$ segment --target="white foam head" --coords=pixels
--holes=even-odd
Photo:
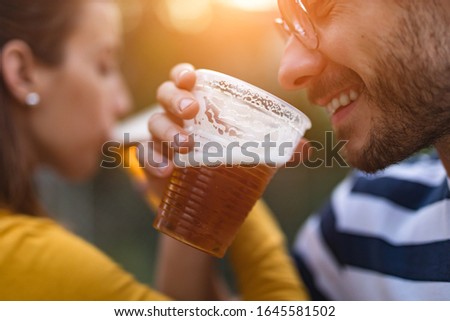
[[[194,94],[200,105],[200,110],[196,117],[192,120],[185,122],[185,128],[194,135],[194,141],[200,143],[190,154],[181,156],[181,160],[187,162],[201,163],[203,165],[210,163],[231,165],[244,164],[275,164],[280,167],[290,159],[294,150],[307,129],[311,128],[311,122],[304,114],[286,102],[259,88],[233,77],[213,71],[201,69],[196,71],[197,79]]]

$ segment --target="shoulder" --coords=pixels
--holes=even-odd
[[[20,251],[27,251],[28,255],[32,257],[37,256],[41,256],[48,251],[56,251],[67,252],[68,249],[81,247],[85,250],[95,249],[86,242],[65,229],[52,220],[47,218],[33,217],[20,214],[11,214],[0,217],[0,242],[4,251],[1,253],[11,252],[11,256]]]
[[[29,217],[24,215],[9,215],[0,217],[0,246],[2,250],[0,254],[0,273],[3,277],[0,281],[0,295],[1,299],[62,300],[113,300],[142,299],[151,298],[153,294],[151,290],[145,286],[140,284],[131,276],[95,247],[65,229],[49,219]]]
[[[314,298],[390,300],[388,299],[439,299],[448,298],[448,288],[438,288],[432,281],[448,281],[448,256],[441,254],[449,251],[450,233],[447,223],[450,198],[447,175],[439,159],[433,155],[420,155],[375,174],[371,175],[355,171],[335,189],[329,202],[316,215],[309,219],[295,240],[293,253],[299,268]],[[407,293],[401,290],[400,284],[410,289]],[[429,284],[425,287],[419,285],[418,280]]]
[[[48,243],[54,243],[56,238],[61,238],[64,242],[67,238],[72,239],[72,235],[50,219],[34,217],[15,213],[7,213],[3,212],[0,216],[0,241],[4,246],[1,248],[12,251],[17,250],[14,245],[20,245],[30,249],[44,245]],[[5,245],[9,245],[6,248]],[[2,254],[6,252],[4,250]]]
[[[391,166],[374,174],[369,174],[358,171],[354,171],[353,175],[356,179],[369,180],[376,182],[382,181],[384,179],[396,179],[400,181],[417,183],[431,186],[440,184],[445,177],[446,179],[446,172],[441,162],[436,153],[433,152],[428,154],[422,154],[416,155],[400,163]]]
[[[332,196],[332,201],[337,203],[349,197],[354,198],[361,198],[367,201],[379,201],[391,203],[392,205],[401,207],[407,210],[417,210],[421,208],[443,199],[448,198],[449,194],[447,175],[443,165],[435,153],[425,154],[415,156],[401,163],[391,166],[386,169],[375,174],[369,174],[357,171],[353,172],[348,178],[341,183]]]
[[[428,242],[436,242],[449,239],[449,230],[441,223],[446,220],[450,198],[449,184],[446,172],[440,160],[433,155],[421,155],[390,167],[382,172],[372,175],[356,172],[344,181],[333,193],[330,201],[320,212],[322,232],[330,234],[343,233],[349,235],[376,238],[390,244],[420,244]]]

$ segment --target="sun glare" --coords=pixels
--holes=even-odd
[[[239,9],[249,11],[264,11],[275,10],[277,7],[277,1],[275,0],[214,0],[224,5],[230,6]]]
[[[209,0],[168,0],[161,2],[158,12],[163,22],[168,22],[175,30],[185,33],[198,33],[208,28],[211,21],[212,8]]]
[[[213,5],[216,4],[240,10],[259,12],[276,10],[277,6],[277,0],[165,0],[159,2],[159,6],[157,6],[157,12],[159,17],[163,23],[179,32],[192,34],[199,33],[207,29],[212,21],[213,9]]]

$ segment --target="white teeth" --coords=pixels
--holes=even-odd
[[[341,93],[339,97],[331,100],[326,107],[329,114],[333,114],[339,107],[346,106],[352,102],[353,101],[357,100],[359,96],[358,92],[352,89],[349,93]]]
[[[336,109],[340,107],[341,105],[339,99],[335,98],[332,100],[332,105],[334,109]]]
[[[350,98],[349,96],[345,94],[341,94],[341,96],[339,98],[340,105],[345,106],[349,104],[350,102]]]
[[[352,90],[350,90],[350,99],[351,101],[355,101],[359,96],[359,95],[356,91]]]

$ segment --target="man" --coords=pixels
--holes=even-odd
[[[310,101],[329,110],[334,131],[339,139],[348,141],[344,151],[345,159],[355,168],[374,175],[355,172],[335,190],[328,205],[306,223],[294,246],[294,257],[313,298],[322,299],[402,300],[407,299],[450,299],[450,198],[448,174],[450,170],[450,3],[446,0],[425,1],[421,0],[278,0],[282,17],[280,22],[289,35],[279,71],[279,80],[284,89],[297,90],[306,89]],[[162,85],[159,91],[159,100],[172,114],[183,118],[197,110],[192,96],[182,89],[190,89],[195,79],[182,65],[173,70],[173,82]],[[171,117],[159,117],[157,121],[150,122],[154,136],[170,140],[180,129],[166,130]],[[428,146],[434,146],[439,156],[425,156],[379,171],[399,162]],[[185,76],[183,84],[176,81]]]
[[[344,152],[347,161],[356,168],[372,173],[404,159],[423,148],[434,145],[441,159],[425,156],[414,162],[394,166],[376,175],[353,174],[336,189],[327,205],[315,216],[309,220],[295,243],[294,257],[313,298],[320,299],[380,299],[450,299],[450,218],[448,178],[450,147],[450,3],[446,1],[304,1],[306,11],[293,1],[279,0],[280,11],[287,17],[285,23],[296,37],[290,37],[280,67],[280,82],[285,88],[294,89],[306,88],[311,101],[328,109],[334,130],[339,139],[349,140]],[[306,32],[295,30],[296,21],[300,22]]]

